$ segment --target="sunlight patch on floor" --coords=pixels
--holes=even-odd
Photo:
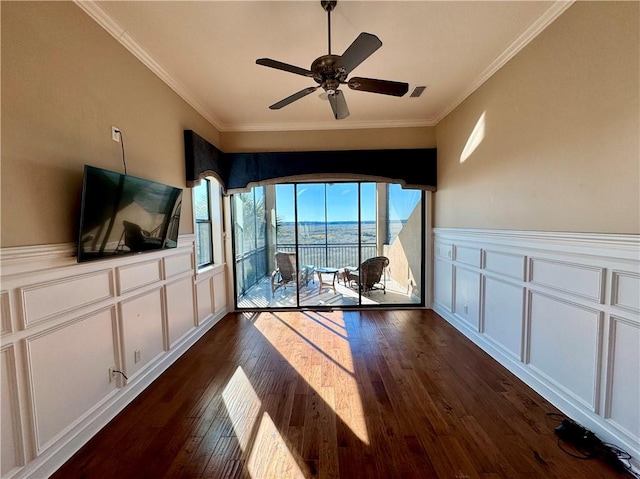
[[[258,430],[248,459],[247,466],[249,472],[252,478],[305,479],[305,476],[298,466],[296,461],[276,427],[268,413],[265,412],[262,416]]]
[[[243,451],[248,447],[255,422],[260,411],[262,404],[250,382],[241,367],[238,367],[233,375],[223,390],[222,397],[234,430]]]
[[[354,375],[354,363],[349,342],[346,338],[346,329],[342,312],[312,312],[288,314],[290,313],[261,313],[253,324],[282,356],[350,429],[364,444],[369,444],[369,440],[361,397]]]
[[[300,469],[294,457],[267,412],[260,414],[262,407],[262,403],[242,368],[238,367],[223,390],[222,398],[239,444],[243,452],[248,452],[247,468],[252,479],[274,478],[283,479],[305,479],[305,475]]]

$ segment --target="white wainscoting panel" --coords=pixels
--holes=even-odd
[[[465,264],[479,268],[481,265],[481,259],[482,253],[480,248],[476,248],[461,246],[455,246],[455,258],[456,262]]]
[[[634,466],[640,470],[640,306],[640,235],[547,232],[434,228],[434,296],[433,309],[489,354],[575,421],[594,432],[600,439],[618,446],[631,454]],[[478,276],[480,280],[479,313],[479,328],[474,327],[474,318],[461,314],[474,296]]]
[[[123,266],[116,268],[118,284],[118,292],[120,295],[144,286],[156,283],[161,279],[161,268],[160,259],[154,259],[154,260],[142,262],[130,265]]]
[[[524,344],[524,288],[520,285],[485,275],[483,288],[484,296],[484,303],[482,323],[482,329],[486,336],[495,342],[497,346],[501,348],[518,360],[523,360]]]
[[[227,309],[227,298],[226,283],[224,273],[224,268],[220,268],[214,272],[212,279],[213,288],[212,289],[212,295],[215,313],[217,314]]]
[[[610,358],[610,383],[608,387],[608,399],[607,416],[618,427],[627,430],[629,434],[640,438],[640,323],[612,317],[611,321]],[[635,358],[637,361],[629,361],[629,358]],[[635,403],[635,407],[628,406]]]
[[[0,471],[1,477],[5,477],[17,468],[23,465],[21,447],[22,446],[20,412],[16,387],[16,372],[15,353],[13,345],[9,345],[0,350],[0,359],[1,375],[0,386],[1,434],[0,438],[1,454],[1,458]]]
[[[194,300],[192,278],[193,277],[189,276],[171,283],[165,286],[165,291],[167,307],[167,316],[168,338],[170,346],[174,345],[178,339],[182,337],[196,326],[194,315]]]
[[[117,364],[114,355],[114,337],[115,309],[111,307],[88,316],[76,319],[37,334],[26,339],[34,422],[36,434],[36,448],[39,453],[67,429],[115,390],[115,383],[110,381],[108,370]]]
[[[611,304],[616,307],[635,313],[640,313],[640,275],[624,272],[612,271],[612,295]]]
[[[11,311],[10,300],[9,295],[7,291],[0,291],[0,334],[4,335],[10,333],[12,329],[11,318]]]
[[[203,279],[199,279],[196,284],[197,312],[197,316],[198,324],[203,324],[201,323],[214,313],[214,308],[212,290],[213,292],[212,279],[209,275]]]
[[[434,249],[435,255],[437,258],[441,258],[450,260],[453,259],[453,245],[450,243],[436,241]]]
[[[548,260],[537,258],[530,258],[530,275],[529,279],[531,283],[550,287],[571,294],[583,297],[598,302],[602,302],[603,297],[604,269],[590,266],[557,261]]]
[[[443,261],[439,259],[434,259],[434,303],[439,304],[448,311],[452,311],[453,293],[453,267],[451,263]]]
[[[177,248],[134,255],[124,255],[99,261],[76,262],[76,244],[5,248],[0,251],[1,290],[0,294],[0,330],[2,334],[0,401],[2,428],[0,473],[3,479],[31,479],[48,477],[54,472],[224,316],[227,312],[226,265],[218,264],[208,268],[204,275],[194,269],[195,235],[180,235]],[[109,373],[110,367],[122,371],[128,376],[128,380],[116,373],[114,378]],[[201,280],[198,290],[197,309],[194,283]]]
[[[75,276],[59,280],[32,285],[20,289],[22,297],[24,314],[24,326],[27,327],[36,323],[112,297],[113,289],[112,273],[109,269]]]
[[[557,387],[565,389],[593,411],[596,407],[597,378],[600,345],[599,341],[601,330],[602,315],[599,311],[560,299],[531,291],[529,302],[529,320],[530,326],[529,345],[529,362],[537,371],[556,383]]]
[[[485,250],[483,253],[484,259],[484,269],[489,272],[493,272],[522,282],[525,278],[525,271],[526,257],[520,254],[507,253],[489,250]]]
[[[120,315],[121,345],[123,357],[123,369],[130,378],[164,351],[163,304],[161,287],[127,300],[120,303]]]
[[[462,267],[455,267],[455,314],[467,323],[471,327],[475,330],[479,329],[480,286],[480,274]]]
[[[193,254],[186,252],[188,253],[177,254],[165,257],[164,260],[165,279],[169,279],[181,274],[193,271]]]

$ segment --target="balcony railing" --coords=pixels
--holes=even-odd
[[[359,248],[358,244],[328,244],[298,245],[298,264],[311,265],[315,267],[322,267],[341,268],[347,266],[356,266],[366,259],[372,257],[377,256],[377,245],[368,243],[370,244],[360,244],[361,256],[359,254]],[[278,251],[289,252],[296,252],[295,244],[285,244],[279,243],[275,246]]]
[[[371,257],[377,256],[377,248],[375,244],[360,244],[361,255],[360,257],[358,244],[328,244],[298,245],[299,265],[311,265],[315,268],[320,267],[342,268],[348,266],[358,266],[360,262]],[[271,270],[265,266],[273,263],[265,259],[266,248],[263,247],[246,252],[242,255],[236,257],[236,277],[239,296],[243,294],[251,287],[259,282],[262,278],[271,274]],[[295,244],[277,243],[276,251],[291,252],[296,252]]]

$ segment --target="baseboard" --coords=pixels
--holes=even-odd
[[[632,457],[632,467],[640,465],[640,425],[634,409],[640,401],[640,388],[628,381],[640,373],[636,341],[640,339],[640,303],[637,292],[640,287],[640,235],[633,235],[434,228],[434,295],[433,310],[479,347],[566,415],[608,442],[628,452]]]
[[[36,458],[23,468],[16,471],[6,479],[29,479],[50,477],[54,473],[140,394],[159,377],[177,360],[223,318],[227,313],[226,309],[214,315],[210,316],[201,322],[201,326],[183,338],[181,342],[147,370],[135,378],[135,382],[129,384],[114,395],[97,411],[66,434],[66,438],[59,441],[55,445],[40,456]]]

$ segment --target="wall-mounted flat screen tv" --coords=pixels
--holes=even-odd
[[[182,194],[182,189],[141,178],[91,166],[85,164],[84,171],[79,224],[79,235],[77,257],[78,262],[116,257],[122,255],[143,253],[177,246]]]

